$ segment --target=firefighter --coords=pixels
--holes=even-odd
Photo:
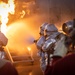
[[[49,23],[43,23],[40,27],[40,31],[39,32],[40,36],[38,40],[34,40],[34,41],[36,44],[37,50],[38,48],[38,53],[37,54],[40,58],[40,65],[42,72],[44,72],[46,67],[45,57],[45,53],[42,49],[42,45],[43,45],[45,41],[45,37],[44,32],[45,26]]]
[[[8,40],[6,36],[0,31],[0,58],[4,59],[5,57],[5,53],[4,48],[7,44]]]
[[[47,68],[44,74],[47,75],[75,75],[75,54],[74,50],[75,40],[74,41],[75,33],[75,20],[71,20],[73,21],[69,21],[64,23],[63,22],[62,29],[65,33],[67,35],[64,37],[59,41],[58,42],[55,48],[54,55],[54,56],[60,56],[60,58],[57,57],[56,60],[55,59],[55,58],[52,59],[56,61],[54,61],[54,62],[52,66],[47,67]],[[73,51],[69,53],[71,54],[68,54],[66,53],[70,50]],[[61,44],[62,43],[64,44]]]
[[[44,74],[47,75],[48,75],[52,73],[52,70],[53,66],[57,61],[65,56],[66,56],[66,55],[68,51],[68,49],[65,45],[65,38],[66,38],[65,34],[59,32],[55,25],[54,24],[50,24],[48,25],[47,25],[45,29],[45,33],[47,37],[46,36],[46,40],[42,48],[47,54],[48,55],[46,59],[47,59],[46,71],[45,69]]]
[[[1,58],[0,59],[0,75],[18,75],[18,73],[16,69],[11,62],[5,59]],[[8,41],[7,37],[1,32],[0,33],[0,50],[3,51],[4,51],[4,48],[3,47],[7,45]],[[5,54],[1,55],[4,56],[4,55]]]

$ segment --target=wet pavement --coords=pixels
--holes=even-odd
[[[15,66],[19,74],[20,75],[43,75],[43,74],[40,68],[40,64],[39,60],[34,60],[34,64],[30,63],[32,62],[27,62],[19,63],[15,64]]]

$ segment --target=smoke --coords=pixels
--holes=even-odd
[[[59,0],[57,2],[54,0],[49,0],[51,1],[47,0],[36,0],[36,5],[34,9],[37,9],[35,10],[31,9],[34,7],[30,5],[30,10],[32,10],[32,13],[30,15],[26,15],[25,18],[18,20],[13,23],[9,25],[7,31],[8,29],[7,34],[8,39],[8,43],[7,47],[8,46],[10,50],[11,51],[18,54],[23,54],[27,52],[27,46],[30,46],[31,47],[35,57],[35,54],[36,56],[37,50],[36,46],[33,42],[34,40],[39,38],[39,28],[42,24],[46,22],[55,24],[57,27],[61,27],[62,23],[64,23],[66,21],[74,18],[74,14],[73,5],[72,6],[69,4],[66,3],[68,2],[65,0],[63,1],[63,2],[59,1]],[[64,4],[64,3],[67,5],[63,6],[62,3]],[[70,9],[68,9],[68,5],[70,7]],[[64,1],[66,1],[66,2],[64,2]],[[20,4],[19,6],[21,6]],[[72,12],[73,10],[73,14]]]
[[[38,22],[36,22],[38,17],[34,16],[33,19],[31,15],[31,17],[25,19],[19,20],[11,24],[7,27],[8,29],[7,30],[7,34],[6,35],[8,39],[8,44],[7,45],[10,51],[11,52],[17,54],[17,55],[22,54],[26,54],[27,52],[27,48],[29,45],[32,49],[32,51],[36,52],[34,51],[34,47],[36,49],[33,42],[35,38],[36,40],[39,36],[39,30],[38,32],[39,28]]]
[[[71,19],[75,18],[75,14],[74,16],[75,10],[74,9],[75,5],[75,1],[73,0],[67,0],[69,1],[65,0],[36,0],[37,2],[38,8],[39,6],[39,11],[43,14],[44,13],[46,17],[46,20],[44,21],[48,21],[47,22],[55,24],[57,27],[61,27],[63,23],[69,20],[73,20]]]
[[[37,49],[35,43],[34,45],[33,41],[39,38],[39,28],[41,24],[47,21],[47,16],[46,18],[45,14],[41,14],[37,13],[38,14],[33,14],[33,15],[27,18],[22,19],[18,20],[11,24],[6,28],[8,28],[7,31],[7,35],[6,35],[8,39],[8,44],[7,45],[10,51],[10,52],[14,53],[18,55],[22,55],[27,53],[27,48],[28,46],[31,47],[32,50],[34,54],[34,56],[38,56],[35,54],[37,53]]]
[[[33,38],[35,37],[29,36],[25,39],[25,43],[30,45],[33,44],[35,39]]]

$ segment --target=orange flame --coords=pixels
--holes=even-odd
[[[29,47],[27,47],[28,51],[31,51],[31,48]]]
[[[23,9],[22,12],[19,14],[21,14],[21,18],[23,18],[25,15],[26,13]]]
[[[2,31],[5,35],[7,27],[6,24],[8,23],[8,19],[9,13],[12,14],[14,14],[15,10],[14,12],[15,5],[14,4],[14,0],[8,0],[8,4],[4,3],[5,2],[0,2],[0,15],[1,27],[1,33]]]

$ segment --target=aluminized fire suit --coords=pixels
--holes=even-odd
[[[36,46],[38,50],[38,51],[37,55],[40,56],[40,64],[42,71],[45,71],[46,65],[45,58],[46,60],[45,55],[45,53],[42,49],[42,47],[45,41],[45,37],[46,38],[44,34],[44,30],[46,25],[48,25],[48,23],[43,23],[40,27],[40,33],[39,31],[40,36],[38,40],[34,40],[35,44],[36,42]]]

